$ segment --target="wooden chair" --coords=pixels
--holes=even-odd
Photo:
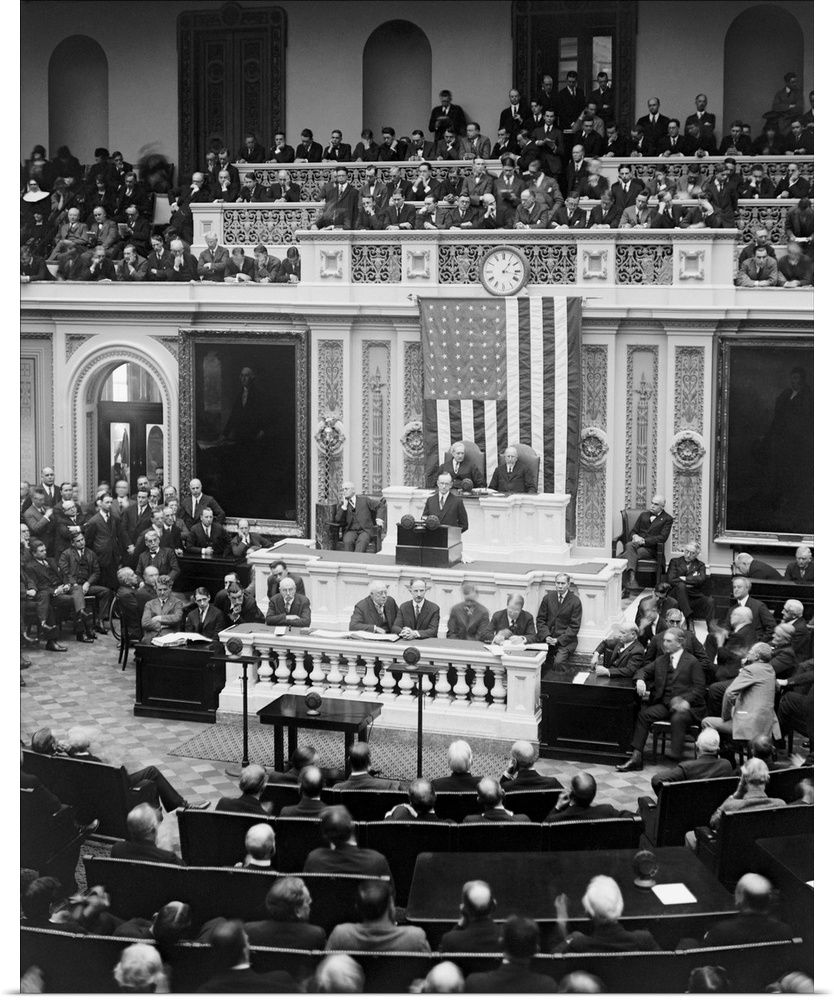
[[[624,548],[627,543],[639,517],[644,510],[632,508],[621,510],[622,524],[622,533],[613,539],[611,552],[612,558],[616,558],[618,542]],[[657,554],[657,559],[642,559],[638,561],[636,572],[653,575],[653,586],[657,586],[666,570],[665,545]]]
[[[578,850],[618,850],[632,848],[637,848],[643,827],[642,818],[635,816],[626,816],[607,819],[579,820],[567,820],[543,825],[542,840],[544,849],[550,852]]]
[[[404,907],[407,902],[417,858],[421,852],[450,852],[456,840],[457,828],[451,824],[432,821],[391,821],[367,822],[365,829],[365,845],[382,853],[389,860],[396,891],[396,904]]]
[[[531,789],[507,792],[503,804],[511,812],[527,815],[534,823],[542,823],[547,815],[555,806],[561,792],[561,788],[553,789]]]
[[[527,466],[532,470],[534,482],[536,486],[536,491],[540,492],[540,480],[539,476],[541,461],[539,456],[531,446],[519,442],[512,445],[517,451],[519,460],[522,464]]]
[[[460,822],[465,816],[480,813],[476,790],[470,791],[441,791],[436,794],[435,811],[438,816]]]
[[[376,821],[384,819],[386,813],[398,805],[408,803],[408,794],[404,791],[381,789],[341,789],[340,794],[340,802],[348,811],[354,821]]]
[[[666,720],[653,722],[650,732],[652,739],[652,756],[653,762],[657,762],[658,748],[658,743],[660,743],[660,752],[665,755],[666,749],[666,741],[671,733],[671,722]],[[693,725],[688,728],[685,738],[694,742],[697,738],[701,730],[700,725]]]

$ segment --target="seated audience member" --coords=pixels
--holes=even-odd
[[[354,994],[360,994],[364,992],[365,984],[364,972],[358,962],[349,955],[343,953],[329,954],[319,963],[312,981],[307,987],[308,992],[323,993]]]
[[[472,973],[466,978],[465,993],[553,993],[555,984],[550,976],[534,973],[530,967],[533,957],[539,951],[539,934],[536,921],[512,914],[503,925],[501,946],[503,953],[502,965],[493,971]]]
[[[323,929],[309,923],[312,897],[303,880],[294,875],[277,879],[271,886],[265,898],[265,909],[268,915],[267,919],[247,922],[244,927],[251,945],[255,946],[309,950],[323,950],[326,942],[326,935]]]
[[[277,176],[278,178],[276,183],[271,185],[270,192],[276,203],[284,203],[299,202],[301,199],[301,190],[299,185],[291,180],[290,174],[288,170],[280,170]]]
[[[42,876],[31,880],[21,893],[20,908],[23,919],[22,926],[65,931],[80,934],[87,934],[88,930],[80,921],[79,908],[68,903],[67,896],[61,882],[53,876]]]
[[[598,676],[607,676],[632,677],[644,662],[645,650],[638,638],[638,628],[636,624],[624,623],[614,626],[614,635],[609,639],[604,640],[597,647],[590,662]],[[599,662],[600,656],[604,657],[603,662]]]
[[[807,660],[800,663],[794,675],[790,678],[777,680],[777,685],[783,693],[780,699],[777,714],[781,732],[786,735],[792,732],[798,732],[813,741],[814,735],[814,660]],[[812,752],[805,764],[813,761]]]
[[[333,788],[346,790],[361,789],[399,790],[399,782],[375,777],[371,772],[371,756],[369,744],[362,742],[357,742],[351,746],[348,757],[350,768],[350,775],[347,779],[336,784]]]
[[[257,142],[256,137],[251,134],[247,134],[244,138],[244,145],[238,150],[237,163],[261,163],[266,162],[266,152],[263,145]]]
[[[782,623],[792,625],[794,631],[792,643],[798,661],[802,662],[810,656],[812,648],[812,638],[811,631],[804,618],[804,607],[799,600],[789,599],[784,605],[781,614]]]
[[[489,193],[485,193],[482,198],[483,214],[481,218],[481,228],[486,229],[493,229],[502,228],[502,224],[498,212],[496,200],[494,195]]]
[[[77,636],[80,640],[79,624],[83,626],[88,641],[95,639],[95,632],[107,634],[100,620],[108,612],[112,591],[99,583],[101,576],[98,560],[92,550],[87,548],[84,534],[79,530],[72,538],[72,544],[60,554],[58,565],[64,584],[70,586],[74,605]],[[94,600],[94,610],[90,612],[85,610],[85,600],[88,596]]]
[[[703,667],[693,655],[683,649],[684,632],[673,627],[663,632],[662,642],[664,655],[640,668],[635,676],[635,683],[638,695],[642,698],[649,692],[648,704],[639,710],[632,739],[632,756],[626,763],[616,766],[620,771],[643,770],[643,748],[653,722],[669,719],[671,723],[671,752],[668,756],[676,762],[684,758],[684,740],[688,727],[702,718],[705,712],[705,681]]]
[[[785,579],[800,583],[808,583],[812,584],[814,581],[814,570],[813,555],[811,549],[807,546],[802,545],[796,551],[794,560],[788,563],[785,572]]]
[[[240,183],[238,178],[227,169],[223,169],[218,171],[212,193],[214,203],[228,203],[237,202],[240,191]]]
[[[304,873],[339,873],[364,875],[370,878],[377,877],[386,877],[391,880],[391,871],[387,860],[381,853],[369,848],[358,848],[354,825],[347,809],[342,806],[330,806],[321,813],[321,833],[328,846],[315,849],[308,855],[303,868]]]
[[[52,275],[47,268],[44,256],[34,254],[31,245],[21,246],[20,259],[20,275],[21,283],[28,283],[34,281],[47,281],[52,280]]]
[[[114,844],[111,851],[111,857],[123,860],[148,861],[179,865],[183,863],[179,856],[173,852],[161,850],[157,845],[157,838],[160,823],[157,812],[148,803],[141,803],[129,812],[126,820],[128,839]]]
[[[73,207],[68,210],[66,221],[59,226],[54,247],[48,259],[52,261],[57,259],[62,254],[73,248],[79,252],[85,250],[88,246],[86,237],[87,227],[81,220],[81,214],[78,208]]]
[[[793,935],[791,928],[771,915],[773,904],[771,883],[761,875],[749,873],[740,878],[735,889],[735,901],[738,913],[724,921],[720,921],[705,933],[702,944],[705,947],[733,946],[791,939]]]
[[[417,169],[417,176],[413,183],[407,188],[407,196],[409,201],[417,202],[424,201],[425,197],[430,195],[439,200],[441,185],[433,175],[433,166],[427,162],[422,162]]]
[[[140,580],[130,567],[123,567],[117,571],[118,589],[115,595],[118,599],[119,617],[122,629],[126,629],[128,638],[135,641],[141,640],[142,636],[141,617],[142,613],[137,596]]]
[[[478,803],[481,808],[481,813],[467,815],[461,822],[466,823],[501,822],[521,823],[528,823],[532,821],[524,814],[514,814],[502,805],[506,790],[494,778],[482,778],[477,785],[477,791]]]
[[[786,235],[788,242],[793,241],[799,244],[808,256],[813,256],[814,216],[814,211],[808,198],[799,199],[799,204],[788,212],[786,220]]]
[[[656,229],[671,229],[678,228],[679,224],[679,211],[673,202],[673,195],[671,191],[667,190],[658,195],[658,207],[656,212],[651,220],[649,228]]]
[[[520,461],[517,449],[513,446],[509,446],[504,452],[503,456],[493,473],[488,488],[503,493],[526,493],[535,494],[537,490],[532,470],[527,464]]]
[[[774,710],[776,688],[776,677],[770,662],[772,654],[770,645],[763,642],[754,644],[742,660],[739,672],[722,691],[721,717],[710,715],[703,719],[702,727],[716,729],[723,738],[746,742],[758,735],[772,735],[776,721]],[[717,693],[713,699],[713,685],[709,691],[709,707],[714,708],[718,703]]]
[[[105,248],[101,245],[94,247],[89,258],[83,255],[78,258],[71,276],[71,280],[80,281],[114,281],[117,277],[114,265],[106,256]]]
[[[735,793],[729,797],[715,810],[710,819],[709,824],[713,831],[718,831],[723,815],[728,812],[736,812],[744,810],[766,808],[786,805],[785,800],[768,797],[765,790],[770,774],[767,764],[761,759],[751,758],[742,766],[738,787]],[[697,842],[694,831],[686,833],[686,844],[693,850],[697,850]]]
[[[385,819],[400,821],[419,821],[449,823],[454,821],[438,817],[434,810],[436,799],[436,793],[430,781],[425,778],[417,778],[409,784],[408,791],[409,803],[395,806],[385,815]]]
[[[711,728],[700,731],[695,744],[695,759],[679,761],[673,769],[658,772],[652,776],[651,783],[655,794],[659,794],[661,784],[665,782],[676,782],[709,778],[726,777],[732,775],[732,766],[729,761],[718,756],[720,745],[720,736],[716,730]]]
[[[561,784],[556,778],[539,774],[533,766],[538,756],[537,752],[533,745],[527,741],[516,741],[511,748],[511,761],[501,777],[500,784],[505,791],[539,789],[547,789],[562,788]]]
[[[649,196],[647,191],[643,190],[637,193],[635,204],[625,208],[622,213],[619,225],[621,229],[639,228],[650,229],[656,212],[648,206]]]
[[[209,938],[215,967],[221,969],[197,989],[197,993],[297,993],[302,991],[288,973],[283,971],[256,973],[250,966],[250,945],[242,920],[227,920],[217,925]]]
[[[579,195],[575,192],[571,192],[563,205],[557,204],[548,216],[547,228],[562,229],[587,229],[588,213],[579,208]]]
[[[295,152],[294,148],[286,143],[285,133],[279,130],[274,134],[273,147],[267,153],[267,162],[290,163],[294,161],[295,157]]]
[[[42,541],[36,539],[30,542],[31,556],[21,570],[25,580],[27,597],[36,599],[38,618],[42,632],[47,639],[45,648],[50,651],[64,652],[68,649],[57,642],[59,632],[55,615],[56,608],[63,606],[68,612],[71,608],[75,619],[76,635],[86,635],[83,621],[75,612],[75,598],[81,590],[80,585],[73,585],[63,582],[57,563],[46,555],[46,544]],[[35,504],[24,513],[24,518],[33,510],[37,510],[36,505],[42,498],[36,491],[35,496]]]
[[[538,201],[530,188],[524,188],[520,194],[520,203],[515,212],[514,222],[512,227],[516,229],[544,229],[547,223],[548,209]]]
[[[292,754],[289,763],[283,771],[272,771],[269,776],[269,784],[285,784],[298,785],[302,769],[308,766],[320,766],[320,756],[317,750],[311,746],[299,746]]]
[[[811,779],[806,778],[799,781],[794,792],[795,798],[787,805],[793,805],[798,806],[814,804],[814,784]]]
[[[451,775],[433,779],[432,784],[436,792],[459,791],[470,791],[476,789],[481,779],[480,777],[471,775],[471,769],[473,757],[471,749],[468,743],[461,739],[450,744],[447,755]]]
[[[429,585],[426,580],[420,577],[411,579],[407,588],[411,595],[411,600],[402,603],[399,607],[392,628],[393,632],[410,641],[428,638],[437,638],[440,614],[440,606],[424,598]]]
[[[114,936],[151,940],[164,948],[183,940],[195,939],[200,941],[206,928],[215,926],[217,919],[212,919],[192,937],[192,924],[191,911],[188,903],[173,901],[159,908],[152,918],[134,917],[121,924],[114,932]]]
[[[578,646],[578,633],[581,626],[582,614],[582,604],[580,598],[570,591],[571,578],[568,574],[560,573],[555,576],[555,590],[546,592],[538,611],[536,619],[537,640],[550,646],[546,663],[562,669]]]
[[[310,601],[306,596],[296,593],[295,582],[288,577],[281,580],[278,592],[270,598],[268,610],[266,617],[266,624],[293,627],[310,627],[311,613]]]
[[[588,220],[587,229],[614,229],[619,227],[621,213],[616,204],[614,197],[609,190],[600,194],[600,204],[592,208]]]
[[[335,523],[343,528],[343,544],[345,551],[365,552],[372,540],[374,528],[377,526],[382,527],[384,522],[377,516],[384,501],[357,494],[354,483],[346,480],[342,487],[342,500],[335,514]]]
[[[277,283],[287,283],[294,284],[300,282],[301,272],[301,264],[299,252],[297,247],[291,246],[287,248],[287,257],[283,260],[281,265],[282,273],[277,279]]]
[[[242,247],[234,247],[225,265],[223,276],[224,281],[228,283],[254,282],[255,274],[255,264],[253,259],[246,256]]]
[[[609,876],[599,875],[592,878],[582,899],[582,906],[592,925],[590,933],[576,932],[567,935],[568,912],[567,907],[568,900],[564,893],[557,896],[555,902],[557,934],[563,939],[554,950],[558,952],[606,952],[659,951],[660,947],[650,932],[643,930],[626,930],[619,922],[624,910],[623,897],[617,882]]]
[[[381,228],[385,230],[414,230],[416,222],[416,215],[414,207],[406,204],[402,190],[394,189],[391,194],[389,206],[382,212],[380,218]]]
[[[798,662],[797,656],[793,646],[795,631],[794,627],[789,623],[781,622],[776,627],[770,643],[772,653],[771,662],[777,681],[781,679],[786,679],[793,675],[796,670]]]
[[[271,869],[276,852],[275,832],[272,827],[265,823],[258,823],[247,830],[244,841],[245,855],[244,861],[238,863],[235,867],[247,869]]]
[[[239,203],[253,203],[268,202],[270,193],[269,190],[259,183],[254,173],[248,173],[243,178],[236,202]]]
[[[797,199],[809,198],[811,194],[811,186],[807,178],[802,176],[798,163],[790,163],[786,173],[780,180],[776,187],[775,198],[782,198]]]
[[[227,627],[225,615],[216,607],[212,605],[209,591],[203,587],[198,587],[194,593],[194,599],[197,607],[186,616],[184,630],[187,632],[201,634],[215,643],[219,642],[219,632]]]
[[[743,124],[741,120],[734,120],[730,127],[730,133],[723,137],[717,151],[717,155],[722,157],[727,155],[736,156],[749,156],[753,155],[752,140],[743,134]]]
[[[261,765],[251,764],[242,770],[238,783],[242,794],[237,798],[221,797],[215,807],[216,811],[247,812],[265,816],[267,813],[260,801],[260,797],[267,782],[267,772]]]
[[[461,593],[463,601],[453,606],[450,612],[447,628],[447,639],[457,639],[484,642],[489,641],[491,634],[488,609],[477,601],[478,590],[474,583],[464,583],[461,587]]]
[[[523,610],[524,604],[524,596],[519,593],[509,593],[507,600],[506,608],[493,614],[489,624],[492,634],[491,642],[495,645],[502,645],[509,640],[521,638],[524,644],[536,643],[536,634],[535,623],[532,614]]]
[[[255,599],[248,595],[238,583],[228,585],[227,600],[220,608],[226,618],[228,628],[239,624],[248,623],[261,623],[265,622],[265,617],[258,607]],[[217,597],[214,602],[217,604]]]
[[[134,245],[127,244],[124,248],[122,261],[119,262],[116,276],[118,280],[127,281],[143,281],[148,280],[148,264],[147,260],[140,257]]]
[[[711,129],[701,127],[694,122],[687,126],[684,142],[684,153],[687,156],[701,157],[717,155],[717,150],[715,136]]]
[[[270,573],[267,580],[267,597],[271,598],[279,592],[280,584],[283,579],[290,579],[294,584],[298,594],[305,595],[304,583],[300,575],[289,572],[286,562],[281,559],[272,561],[269,565]],[[254,579],[246,589],[250,595],[255,596],[255,583]]]
[[[764,762],[769,772],[787,769],[793,766],[788,762],[779,762],[776,758],[776,749],[770,735],[760,734],[749,740],[748,747],[749,759],[754,759]],[[741,775],[744,763],[732,772],[736,777]]]
[[[255,551],[268,545],[265,540],[260,534],[251,531],[249,520],[245,518],[238,518],[237,533],[230,539],[230,556],[236,559],[243,559],[251,551]]]
[[[443,934],[439,947],[440,952],[498,952],[501,947],[501,930],[494,920],[493,915],[496,904],[490,887],[485,881],[471,881],[464,884],[461,896],[460,911],[461,915],[455,927]]]
[[[357,216],[355,229],[365,231],[377,231],[381,229],[382,224],[371,196],[362,196],[361,203]],[[437,228],[434,224],[434,213],[436,209],[436,203],[433,197],[429,195],[430,203],[420,208],[417,213],[417,228]],[[421,225],[421,222],[431,215],[431,225]]]
[[[687,624],[697,617],[709,622],[715,617],[715,602],[706,592],[709,582],[705,564],[699,558],[700,546],[697,540],[685,543],[683,555],[670,560],[667,570],[667,579],[671,589],[671,594],[677,602]]]
[[[302,768],[298,778],[298,782],[300,797],[298,804],[283,807],[280,813],[281,817],[317,816],[321,814],[326,807],[321,799],[324,777],[320,768],[312,764]]]
[[[162,546],[160,540],[160,534],[156,529],[152,529],[143,534],[144,550],[140,552],[138,542],[135,550],[139,552],[136,564],[136,571],[139,576],[143,576],[145,569],[149,566],[155,567],[161,575],[168,575],[174,585],[180,573],[179,562],[175,551],[171,548]]]
[[[442,228],[449,230],[471,230],[480,228],[480,211],[471,205],[470,197],[468,193],[461,192],[455,205],[447,210],[443,218]]]
[[[786,974],[773,983],[765,987],[765,992],[770,993],[808,993],[813,994],[815,991],[813,979],[805,973],[798,971],[794,971]]]
[[[226,557],[229,551],[230,541],[228,534],[220,521],[215,519],[215,514],[211,507],[206,506],[199,510],[199,520],[193,524],[185,540],[185,550],[188,555],[206,558],[216,557],[221,558]]]
[[[372,580],[369,589],[369,596],[360,601],[355,605],[349,624],[349,631],[371,632],[377,634],[388,634],[393,633],[393,625],[397,615],[398,608],[395,600],[388,595],[388,584],[380,580]]]
[[[580,772],[571,779],[570,791],[565,790],[561,793],[556,805],[546,817],[544,821],[548,823],[572,820],[587,820],[616,818],[622,814],[610,804],[593,805],[597,790],[596,782],[593,776],[586,772]]]
[[[395,921],[395,908],[391,884],[377,881],[367,881],[358,887],[356,909],[361,922],[339,924],[332,930],[325,947],[330,951],[379,951],[431,952],[424,930],[413,926],[398,927]]]
[[[148,601],[144,608],[142,616],[143,641],[148,644],[155,638],[181,631],[184,607],[181,600],[172,595],[172,582],[170,577],[162,575],[157,578],[156,585],[156,598]]]
[[[136,592],[136,599],[140,623],[146,605],[157,596],[156,585],[160,574],[156,567],[148,565],[143,574],[141,583]]]
[[[780,259],[777,266],[778,272],[778,283],[780,287],[787,288],[803,287],[813,284],[813,264],[810,257],[802,253],[800,246],[796,241],[792,240],[787,243],[787,254]]]
[[[151,235],[151,252],[147,259],[147,281],[169,281],[169,271],[173,261],[172,255],[166,248],[162,237],[157,235]]]
[[[776,188],[772,181],[764,173],[764,168],[760,165],[753,165],[747,180],[742,182],[739,188],[739,197],[745,199],[774,199]]]
[[[734,562],[734,573],[752,579],[781,580],[782,576],[774,567],[758,559],[753,558],[749,553],[741,552],[736,555]]]
[[[218,245],[218,236],[214,231],[205,235],[206,249],[201,252],[197,260],[197,272],[199,277],[204,280],[217,282],[223,281],[225,270],[229,257],[229,250]]]
[[[164,969],[161,955],[154,946],[140,943],[130,945],[123,950],[117,964],[113,970],[114,979],[123,992],[132,993],[170,993],[170,986]]]
[[[703,966],[692,970],[689,975],[686,993],[731,993],[731,983],[726,971],[722,966]]]

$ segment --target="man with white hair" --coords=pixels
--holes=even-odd
[[[360,994],[364,992],[365,981],[364,972],[358,962],[349,955],[341,953],[327,955],[318,965],[315,975],[315,993]]]
[[[249,828],[246,833],[244,843],[246,855],[243,863],[236,866],[248,869],[271,869],[276,850],[275,832],[269,824],[259,823]]]
[[[397,614],[397,603],[388,593],[388,585],[385,581],[377,580],[372,580],[369,587],[369,595],[355,605],[349,624],[349,631],[371,632],[379,634],[393,633],[393,624]]]
[[[744,810],[765,808],[787,805],[783,799],[767,796],[766,786],[770,778],[770,771],[765,761],[754,757],[742,765],[738,789],[720,805],[711,816],[709,825],[715,832],[719,829],[722,817],[729,812],[736,812]]]
[[[590,934],[580,932],[566,933],[568,918],[568,897],[563,893],[556,897],[555,902],[557,934],[563,939],[554,952],[609,952],[632,951],[659,951],[660,947],[649,931],[643,930],[626,930],[619,922],[624,910],[623,896],[617,883],[611,876],[599,875],[591,879],[582,900],[582,906],[592,924]]]
[[[266,625],[280,626],[309,627],[311,622],[311,608],[309,599],[305,596],[297,593],[294,581],[290,577],[286,577],[281,580],[278,591],[270,600],[266,620]]]
[[[689,541],[684,546],[683,555],[670,560],[667,569],[667,580],[671,588],[672,597],[677,601],[687,623],[696,617],[709,622],[715,617],[715,602],[706,592],[708,584],[708,577],[705,563],[699,559],[700,547],[698,541]]]
[[[457,965],[450,961],[445,961],[434,965],[429,971],[423,983],[422,992],[428,994],[452,994],[463,993],[465,989],[465,983],[463,975]]]
[[[626,622],[614,626],[617,640],[611,651],[607,666],[599,662],[600,647],[595,651],[591,661],[597,676],[606,676],[631,678],[642,665],[644,661],[645,651],[643,646],[638,640],[638,627],[636,623]]]
[[[752,585],[750,579],[745,576],[734,576],[731,584],[734,601],[730,610],[736,606],[748,608],[752,614],[757,640],[768,640],[772,634],[776,624],[776,620],[767,606],[762,602],[749,596]],[[729,622],[729,614],[726,621]]]
[[[449,450],[450,457],[439,466],[436,474],[428,478],[428,488],[435,488],[438,476],[445,472],[452,476],[452,489],[461,489],[463,480],[470,479],[474,488],[483,488],[485,484],[485,477],[477,462],[466,458],[464,441],[456,441],[451,446]]]
[[[791,677],[797,668],[798,660],[793,645],[795,630],[792,624],[781,621],[776,627],[770,643],[772,653],[771,663],[777,680]]]
[[[715,682],[710,684],[707,697],[707,710],[710,715],[719,717],[724,693],[732,680],[739,674],[743,661],[756,641],[751,609],[744,607],[734,607],[730,613],[730,630],[716,626],[707,638],[707,654],[715,665],[714,672]],[[710,654],[714,648],[714,655]]]
[[[168,279],[174,281],[185,282],[198,280],[198,268],[197,261],[187,249],[183,239],[173,239],[170,244],[170,251],[172,258],[168,273]]]
[[[791,625],[794,629],[792,644],[798,660],[800,663],[811,655],[811,633],[804,618],[804,606],[799,600],[789,599],[784,604],[781,615],[782,622]]]
[[[624,547],[623,558],[627,559],[627,567],[624,576],[624,597],[631,591],[641,590],[636,578],[637,562],[642,559],[655,559],[662,558],[665,545],[670,533],[673,518],[665,510],[666,498],[659,493],[653,497],[649,510],[640,514]]]
[[[743,659],[741,668],[737,676],[729,682],[724,691],[720,718],[710,715],[702,720],[703,729],[711,728],[734,741],[748,741],[761,734],[769,736],[775,732],[775,738],[780,738],[774,710],[776,689],[776,676],[770,663],[772,654],[771,647],[766,643],[756,643]],[[708,698],[712,704],[713,693],[711,685]]]
[[[122,860],[147,861],[179,865],[183,864],[181,858],[173,852],[162,850],[157,845],[157,839],[160,822],[157,811],[149,804],[143,803],[136,806],[128,813],[126,821],[128,839],[115,843],[111,850],[111,857]]]
[[[533,767],[538,755],[533,745],[527,741],[516,741],[511,748],[511,762],[503,773],[500,780],[501,786],[507,791],[537,789],[559,789],[563,787],[556,777],[542,775]]]
[[[731,776],[733,768],[732,764],[727,760],[718,756],[720,745],[720,735],[714,728],[704,728],[697,737],[695,747],[696,758],[679,761],[674,768],[656,773],[651,778],[652,789],[658,794],[662,783]]]
[[[206,249],[201,252],[197,260],[197,268],[198,276],[203,280],[219,282],[223,282],[226,265],[229,257],[229,252],[227,248],[218,245],[218,235],[214,232],[210,232],[205,235]]]
[[[476,788],[482,778],[471,774],[471,769],[473,757],[469,744],[463,740],[457,740],[450,744],[447,753],[450,775],[433,779],[432,783],[435,791],[470,791]]]
[[[443,934],[439,947],[440,952],[458,952],[462,953],[495,952],[500,950],[501,933],[493,918],[496,904],[491,888],[486,881],[474,880],[464,884],[459,908],[461,915],[455,927]]]
[[[803,545],[796,550],[795,559],[788,564],[785,571],[785,579],[800,583],[806,583],[813,584],[814,580],[814,567],[812,551],[809,547]]]
[[[749,553],[741,552],[736,555],[734,563],[738,573],[751,579],[778,580],[782,579],[781,574],[772,566],[758,559],[753,558]]]

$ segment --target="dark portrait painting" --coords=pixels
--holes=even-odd
[[[205,492],[215,497],[230,516],[269,522],[282,533],[296,533],[291,526],[306,527],[306,488],[301,490],[300,473],[306,466],[306,419],[303,412],[306,382],[306,352],[296,338],[266,337],[196,334],[186,348],[192,367],[191,378],[190,475],[200,479]]]
[[[719,367],[719,434],[717,462],[717,500],[716,521],[720,534],[757,537],[810,536],[814,532],[813,503],[813,394],[814,390],[813,347],[809,344],[761,338],[755,340],[721,341]]]

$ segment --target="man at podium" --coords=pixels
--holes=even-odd
[[[437,479],[437,493],[429,497],[426,501],[423,512],[423,518],[433,515],[437,517],[442,525],[460,528],[462,533],[468,529],[468,517],[464,502],[458,497],[451,494],[452,482],[452,475],[448,472],[442,472]]]

